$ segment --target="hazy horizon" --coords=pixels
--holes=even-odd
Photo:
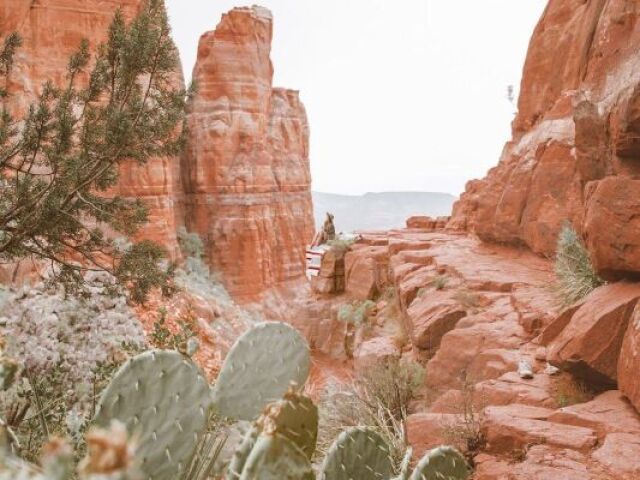
[[[313,190],[325,193],[360,195],[369,192],[432,192],[459,195],[468,180],[484,176],[487,170],[497,164],[503,145],[510,137],[510,125],[516,108],[507,99],[507,86],[514,85],[517,93],[529,38],[546,4],[545,0],[518,2],[503,0],[440,2],[433,0],[402,0],[395,2],[380,0],[322,1],[263,0],[259,3],[273,11],[275,24],[272,57],[274,65],[274,85],[299,90],[306,106],[311,128],[311,158]],[[215,29],[223,13],[234,7],[252,4],[229,0],[191,0],[188,10],[179,0],[167,0],[174,37],[180,50],[185,76],[189,78],[195,61],[199,37],[206,31]]]

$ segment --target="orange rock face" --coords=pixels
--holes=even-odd
[[[551,0],[533,35],[524,69],[518,115],[513,123],[513,139],[506,144],[500,163],[483,180],[470,182],[465,193],[455,207],[449,227],[474,231],[484,240],[526,245],[539,254],[550,254],[555,251],[556,239],[563,222],[568,219],[585,237],[596,268],[605,276],[614,277],[640,270],[640,242],[638,212],[640,208],[640,91],[638,73],[640,69],[640,3],[623,0],[603,1]]]
[[[38,94],[44,82],[50,80],[59,85],[64,85],[68,59],[77,49],[83,39],[87,39],[93,49],[105,40],[108,27],[117,8],[122,7],[126,17],[131,18],[142,4],[142,0],[104,0],[98,1],[76,0],[0,0],[0,34],[16,31],[23,37],[23,46],[18,51],[10,80],[10,107],[17,112],[24,111]],[[179,157],[151,159],[144,167],[134,164],[122,165],[118,193],[127,197],[141,198],[149,208],[149,222],[139,234],[165,245],[174,259],[178,254],[176,236],[177,228],[182,222],[182,192]],[[176,83],[181,86],[183,82],[181,72],[176,72]]]
[[[190,107],[188,122],[190,133],[189,144],[185,156],[187,199],[187,222],[189,229],[200,234],[205,243],[208,260],[212,268],[222,273],[228,290],[238,299],[252,299],[269,287],[302,277],[304,273],[305,244],[313,237],[312,203],[310,194],[309,131],[305,110],[296,91],[272,88],[273,69],[270,58],[272,19],[270,12],[260,7],[234,9],[225,15],[215,31],[206,33],[201,37],[194,77],[199,89]]]
[[[143,166],[132,164],[122,165],[117,192],[123,196],[141,198],[149,208],[149,222],[139,234],[165,246],[173,258],[178,258],[177,229],[186,224],[203,238],[210,266],[222,274],[230,292],[239,299],[254,299],[267,288],[304,277],[304,249],[313,236],[313,218],[310,192],[309,131],[305,110],[296,91],[272,88],[273,69],[270,59],[272,20],[269,10],[255,7],[234,10],[225,15],[216,31],[207,33],[201,39],[194,76],[199,88],[190,108],[188,120],[190,131],[188,146],[183,158],[154,158]],[[17,31],[24,37],[24,45],[18,52],[9,87],[11,94],[11,107],[17,112],[25,110],[47,80],[62,84],[69,57],[86,37],[94,48],[105,39],[108,26],[117,8],[122,7],[127,17],[132,17],[143,2],[139,0],[37,0],[30,2],[19,0],[0,0],[0,33]],[[183,84],[181,74],[176,73],[176,83]],[[8,277],[16,277],[15,272],[7,272]]]

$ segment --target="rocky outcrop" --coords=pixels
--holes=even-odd
[[[176,231],[185,224],[203,238],[209,265],[221,274],[231,294],[240,300],[253,300],[269,288],[304,278],[304,248],[313,236],[313,221],[310,191],[309,130],[305,110],[296,91],[272,88],[273,69],[270,59],[272,20],[270,12],[260,7],[234,9],[225,15],[216,30],[205,34],[201,39],[194,76],[198,89],[188,115],[188,144],[184,157],[153,158],[146,165],[126,164],[122,166],[116,192],[123,196],[141,198],[149,208],[149,221],[139,234],[165,246],[173,259],[180,257]],[[94,48],[105,39],[108,26],[117,8],[122,7],[126,17],[131,18],[142,4],[142,0],[38,0],[34,1],[0,0],[0,32],[18,31],[24,38],[24,45],[18,52],[9,87],[11,108],[18,113],[26,109],[45,81],[63,82],[69,57],[86,37]],[[0,273],[0,279],[23,279],[22,269],[14,268]],[[181,73],[176,72],[176,83],[183,85]]]
[[[624,339],[618,362],[618,371],[617,369],[618,381],[620,390],[625,394],[636,408],[640,411],[640,379],[638,373],[640,370],[640,304],[638,304],[629,322],[628,328]]]
[[[585,238],[597,270],[606,277],[614,277],[640,271],[640,201],[637,196],[640,191],[640,56],[640,4],[625,0],[551,0],[533,35],[524,69],[518,114],[513,123],[513,138],[505,146],[499,165],[490,171],[485,179],[471,182],[455,208],[449,228],[471,230],[485,240],[527,245],[535,252],[546,255],[554,253],[558,233],[564,221],[568,219]]]
[[[117,8],[122,8],[126,17],[131,18],[143,4],[143,0],[104,0],[98,1],[76,0],[1,0],[0,5],[0,34],[16,31],[23,37],[23,46],[18,50],[9,85],[9,107],[16,113],[24,112],[39,93],[44,83],[49,80],[59,85],[64,85],[69,58],[77,49],[83,39],[87,39],[93,49],[106,39],[107,30]],[[126,197],[141,198],[149,208],[149,221],[140,233],[140,237],[149,238],[165,246],[173,258],[179,257],[176,236],[178,227],[182,224],[182,187],[180,177],[180,161],[178,157],[152,158],[146,165],[138,165],[134,162],[122,165],[117,193]],[[177,71],[175,81],[180,88],[183,83],[181,71]]]
[[[188,112],[189,142],[183,163],[186,180],[188,228],[200,234],[205,243],[205,250],[210,266],[221,273],[231,294],[240,299],[253,299],[267,288],[301,278],[304,274],[305,247],[313,235],[313,220],[310,190],[309,147],[309,129],[304,107],[296,91],[272,88],[273,71],[270,56],[273,23],[270,11],[259,7],[235,9],[224,15],[216,30],[205,34],[201,38],[193,78],[199,87]]]
[[[616,385],[619,356],[632,314],[640,296],[640,285],[622,282],[601,287],[588,296],[582,304],[568,320],[566,315],[561,315],[549,326],[549,330],[556,330],[556,322],[566,324],[554,339],[550,340],[547,350],[547,358],[550,362],[571,372],[584,380],[590,385]]]

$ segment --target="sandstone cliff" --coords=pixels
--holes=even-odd
[[[194,77],[200,87],[190,107],[188,120],[190,134],[185,157],[155,158],[142,167],[133,163],[122,166],[117,191],[123,196],[141,198],[149,208],[149,222],[139,234],[166,246],[172,258],[178,258],[177,230],[186,224],[203,237],[210,266],[221,274],[231,293],[238,298],[254,300],[268,288],[304,277],[304,248],[313,236],[312,204],[310,195],[309,132],[305,110],[296,91],[272,88],[273,69],[270,57],[273,24],[270,11],[255,7],[234,9],[224,16],[216,31],[207,33],[202,37]],[[94,47],[104,40],[115,10],[121,6],[129,19],[135,14],[143,0],[0,0],[0,32],[18,31],[24,38],[24,46],[19,50],[11,78],[11,107],[18,112],[25,110],[47,80],[63,83],[69,57],[86,37]],[[0,279],[7,281],[21,277],[23,269],[0,274]],[[181,72],[176,72],[176,82],[183,83]]]
[[[550,0],[532,38],[523,74],[518,114],[513,123],[513,138],[505,147],[499,164],[484,179],[470,182],[465,193],[455,207],[450,228],[471,230],[486,240],[525,245],[538,253],[548,255],[554,253],[557,235],[564,221],[569,220],[585,237],[596,268],[605,276],[616,277],[640,271],[640,61],[640,3],[626,0]]]
[[[142,4],[142,0],[102,0],[98,1],[76,0],[1,0],[0,5],[0,34],[16,31],[23,37],[23,47],[19,49],[10,80],[11,105],[16,111],[25,110],[39,92],[45,81],[50,80],[58,84],[63,84],[70,55],[75,52],[83,39],[88,39],[93,48],[105,40],[108,27],[117,8],[121,7],[127,17],[131,18]],[[178,254],[176,236],[177,228],[182,222],[182,188],[180,178],[180,163],[178,157],[168,158],[154,158],[142,167],[132,163],[121,167],[118,193],[124,196],[141,198],[149,207],[149,222],[140,233],[144,238],[150,238],[163,244],[174,259]],[[176,83],[183,84],[181,72],[176,72]]]
[[[194,74],[197,90],[188,114],[189,142],[183,163],[186,181],[188,229],[201,234],[210,266],[223,274],[224,281],[231,294],[240,299],[253,299],[268,288],[303,276],[304,250],[313,235],[312,203],[310,194],[309,131],[305,110],[296,91],[272,88],[273,69],[270,56],[273,23],[270,11],[259,7],[235,9],[224,15],[216,30],[202,35]]]

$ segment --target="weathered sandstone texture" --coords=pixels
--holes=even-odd
[[[527,245],[536,253],[548,255],[554,252],[558,233],[564,221],[569,220],[585,238],[596,268],[604,276],[612,278],[640,272],[640,54],[640,3],[626,0],[551,0],[533,35],[525,65],[519,101],[519,112],[513,123],[513,138],[505,146],[499,165],[491,170],[484,179],[470,182],[456,207],[448,227],[473,231],[486,240]]]
[[[310,192],[309,131],[305,110],[296,91],[272,87],[273,68],[270,59],[272,16],[266,8],[237,8],[225,15],[215,31],[207,33],[201,39],[194,75],[198,90],[190,106],[188,145],[183,157],[153,158],[144,167],[133,163],[122,166],[116,192],[124,196],[141,198],[149,208],[149,222],[140,233],[140,237],[149,238],[165,246],[173,259],[180,257],[176,238],[178,229],[185,225],[202,236],[209,265],[220,273],[231,294],[239,300],[254,300],[269,288],[304,278],[304,248],[313,236],[313,218]],[[69,57],[86,37],[93,48],[103,41],[116,9],[122,7],[126,17],[132,18],[143,0],[0,0],[0,34],[17,31],[24,37],[24,45],[18,52],[10,83],[10,108],[19,114],[27,108],[47,79],[62,85]],[[24,278],[29,266],[4,268],[0,279],[8,281]],[[176,72],[176,83],[182,87],[182,73]]]
[[[9,93],[9,107],[16,113],[24,112],[39,93],[44,83],[49,80],[59,85],[65,85],[68,59],[77,49],[83,39],[89,40],[91,48],[95,48],[106,39],[107,30],[117,8],[121,7],[126,17],[131,18],[142,4],[142,0],[37,0],[33,1],[17,0],[1,0],[0,5],[0,35],[16,31],[23,37],[23,46],[18,50],[10,78]],[[140,166],[132,162],[121,167],[119,184],[115,191],[122,196],[141,198],[149,208],[149,222],[140,233],[141,237],[153,239],[166,247],[173,258],[179,256],[176,235],[177,229],[182,223],[182,187],[180,177],[180,161],[178,157],[152,158],[146,165]],[[177,70],[175,80],[177,86],[181,87],[183,83],[181,72]]]
[[[235,9],[224,15],[216,30],[203,35],[200,42],[194,76],[198,89],[188,114],[189,142],[183,163],[187,190],[187,228],[200,234],[205,243],[206,253],[210,266],[221,273],[231,294],[240,299],[252,299],[269,287],[300,278],[304,275],[305,246],[313,236],[312,202],[310,193],[309,130],[305,110],[296,91],[272,88],[273,69],[270,56],[273,23],[270,11],[259,7]]]
[[[475,458],[475,478],[482,480],[538,480],[552,478],[608,480],[637,478],[639,471],[640,390],[637,373],[640,367],[639,284],[628,282],[611,283],[597,290],[576,305],[563,311],[548,286],[553,280],[553,263],[524,249],[486,243],[470,236],[438,230],[429,222],[412,220],[410,229],[364,234],[346,255],[346,263],[363,266],[346,271],[346,293],[342,302],[367,299],[373,290],[378,312],[367,328],[356,332],[354,364],[374,365],[400,353],[402,361],[417,361],[427,369],[422,395],[412,403],[407,423],[407,437],[418,457],[427,449],[451,441],[450,433],[462,423],[463,404],[474,404],[478,425],[486,443]],[[338,323],[324,322],[308,333],[311,339],[327,339],[326,328],[339,337]],[[518,363],[524,359],[533,367],[533,379],[522,379],[518,374]],[[318,342],[314,345],[336,357],[338,342]],[[561,366],[564,371],[550,370],[548,362]]]

